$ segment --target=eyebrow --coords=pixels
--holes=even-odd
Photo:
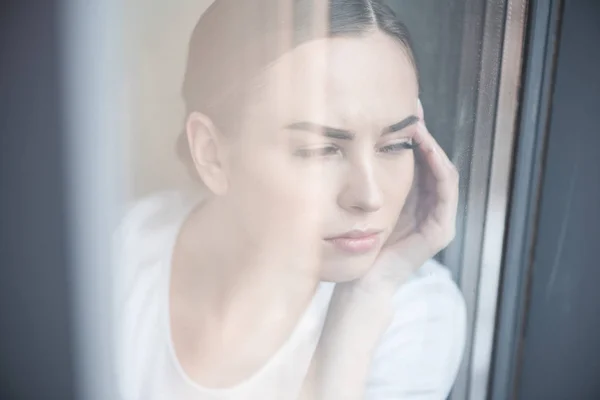
[[[291,123],[284,128],[294,130],[307,131],[321,134],[332,139],[349,140],[353,140],[355,136],[353,132],[346,130],[322,125],[306,121]],[[391,125],[382,130],[382,135],[385,135],[400,131],[405,128],[418,122],[419,121],[419,117],[412,115],[399,122]]]
[[[401,130],[407,127],[416,123],[421,119],[415,115],[410,115],[410,116],[399,122],[392,125],[391,125],[383,130],[382,135],[393,133]]]

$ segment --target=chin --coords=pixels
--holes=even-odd
[[[320,277],[322,281],[339,283],[348,282],[361,278],[372,266],[376,258],[376,254],[372,255],[368,255],[349,257],[344,257],[343,259],[333,260],[329,260],[325,262],[322,268]]]

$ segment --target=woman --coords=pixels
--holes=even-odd
[[[179,143],[180,155],[204,189],[203,197],[180,193],[160,193],[138,203],[127,216],[118,237],[125,283],[119,303],[123,323],[119,335],[120,375],[124,399],[444,399],[449,392],[460,361],[465,335],[465,312],[462,297],[445,269],[430,259],[453,238],[457,202],[457,172],[425,127],[418,97],[417,71],[406,30],[388,7],[378,0],[287,1],[265,0],[216,0],[199,21],[191,37],[183,94],[187,109],[186,128]]]

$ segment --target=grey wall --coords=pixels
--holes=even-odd
[[[73,387],[68,293],[65,191],[61,106],[59,47],[60,14],[58,1],[20,1],[2,2],[0,14],[0,400],[73,399]]]
[[[518,399],[578,399],[600,399],[600,262],[598,258],[600,242],[600,2],[593,0],[565,0],[564,5],[556,77],[541,198],[538,231],[535,245],[529,308],[526,322],[518,386],[516,392]]]
[[[472,15],[465,10],[466,1],[412,0],[388,0],[387,2],[401,21],[407,25],[412,38],[420,76],[421,99],[427,112],[427,122],[430,129],[445,150],[451,154],[456,136],[471,133],[457,131],[459,124],[458,102],[461,94],[460,79],[460,69],[466,67],[461,64],[463,53],[463,32],[467,17],[483,21],[484,14]],[[472,85],[477,85],[478,59],[472,58],[474,70]],[[470,110],[470,114],[474,115],[474,110]],[[482,41],[479,36],[476,41]]]

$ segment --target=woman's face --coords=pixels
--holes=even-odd
[[[414,67],[398,42],[383,33],[374,33],[364,37],[331,39],[309,42],[284,55],[266,70],[260,87],[247,106],[240,132],[226,142],[228,189],[223,198],[245,236],[261,249],[287,253],[290,257],[310,263],[306,268],[317,273],[322,280],[346,281],[358,278],[372,265],[381,248],[393,230],[413,182],[414,162],[411,139],[416,129],[418,88]]]

